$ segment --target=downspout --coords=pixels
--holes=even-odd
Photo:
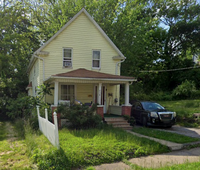
[[[38,56],[34,54],[33,55],[34,57],[42,60],[43,62],[43,83],[45,80],[45,65],[44,58]]]
[[[126,57],[124,59],[116,63],[116,67],[115,74],[118,75],[118,68],[119,64],[125,61]]]

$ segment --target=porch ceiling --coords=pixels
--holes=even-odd
[[[115,84],[124,84],[128,82],[138,81],[133,77],[131,77],[115,75],[103,73],[98,72],[84,69],[78,69],[76,70],[70,71],[70,72],[53,75],[49,77],[46,81],[46,82],[50,82],[55,81],[61,82],[78,83],[98,83]]]

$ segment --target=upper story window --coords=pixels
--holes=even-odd
[[[92,68],[98,68],[96,69],[100,68],[100,63],[101,55],[99,54],[101,54],[100,50],[93,50],[93,54],[92,63]]]
[[[72,49],[70,48],[63,48],[63,67],[72,67]]]

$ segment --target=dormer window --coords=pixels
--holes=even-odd
[[[100,61],[101,57],[100,53],[101,55],[101,51],[99,50],[93,50],[92,64],[92,68],[97,69],[101,68],[100,67],[100,63],[101,65]]]
[[[72,67],[72,49],[70,48],[63,48],[63,67]]]

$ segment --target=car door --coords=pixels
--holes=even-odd
[[[136,121],[140,122],[141,124],[141,116],[143,112],[143,110],[142,106],[140,102],[135,102],[132,106],[132,112],[131,112],[133,117],[137,120]]]

